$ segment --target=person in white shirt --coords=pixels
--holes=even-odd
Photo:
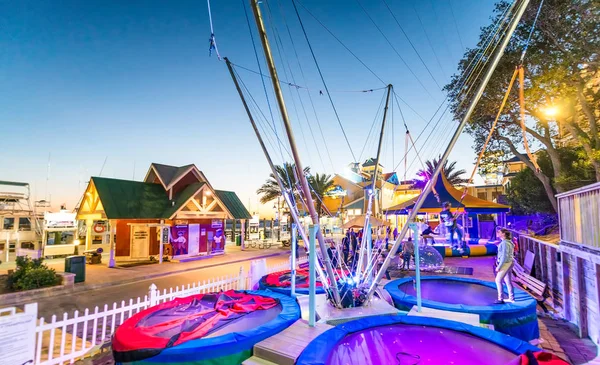
[[[511,232],[505,229],[500,229],[498,233],[502,240],[498,246],[497,260],[496,264],[496,275],[495,282],[497,287],[498,299],[495,303],[498,304],[503,304],[506,302],[514,303],[514,291],[512,283],[512,271],[514,264],[514,245],[511,239]],[[503,283],[506,284],[509,298],[505,300],[503,298]]]

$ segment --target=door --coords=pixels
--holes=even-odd
[[[149,256],[149,227],[145,226],[133,225],[131,227],[131,246],[130,257],[134,259],[140,259],[142,258],[147,259]]]
[[[199,254],[200,246],[200,228],[199,224],[190,224],[189,227],[189,233],[188,254],[191,255],[197,255]]]

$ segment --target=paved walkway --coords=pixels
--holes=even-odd
[[[194,270],[266,257],[289,253],[289,248],[285,248],[280,246],[274,246],[268,249],[248,248],[242,251],[240,246],[232,246],[226,246],[225,254],[211,257],[202,258],[194,261],[182,262],[145,263],[135,264],[131,262],[121,263],[117,263],[117,267],[113,268],[108,268],[106,254],[103,258],[103,263],[95,265],[86,265],[86,275],[85,282],[74,284],[78,290],[85,289],[92,289],[112,285],[117,285],[129,282],[159,277]],[[45,261],[48,267],[54,268],[57,272],[64,272],[64,259],[50,259]],[[8,269],[14,268],[14,265],[7,265],[3,264],[0,268],[0,275],[6,274]]]

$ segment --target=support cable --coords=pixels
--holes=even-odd
[[[346,142],[354,160],[354,162],[358,162],[343,126],[336,108],[333,102],[332,98],[319,65],[315,54],[309,39],[305,28],[299,13],[295,0],[291,0],[293,5],[302,30],[310,51],[315,64],[325,89],[335,115],[343,134]]]

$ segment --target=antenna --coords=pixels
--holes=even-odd
[[[99,176],[102,176],[102,173],[106,164],[108,156],[105,157],[105,158],[99,174]]]
[[[47,171],[47,175],[46,179],[45,188],[44,199],[48,201],[48,185],[50,174],[50,167],[51,155],[50,151],[48,156]]]

